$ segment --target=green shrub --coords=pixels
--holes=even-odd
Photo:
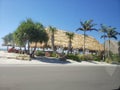
[[[68,59],[74,60],[80,62],[80,60],[79,56],[71,54],[69,54],[65,57]]]
[[[120,64],[120,56],[118,55],[113,55],[113,61],[119,62]]]
[[[83,54],[79,55],[78,55],[80,60],[87,60]]]
[[[93,56],[90,54],[85,55],[81,54],[81,56],[79,53],[78,57],[79,55],[80,60],[85,60],[85,61],[89,60],[93,60]]]
[[[70,59],[78,61],[84,60],[85,61],[91,60],[100,61],[101,60],[101,56],[99,55],[85,54],[87,55],[79,54],[77,55],[69,54],[68,53],[67,58]]]
[[[35,54],[37,56],[45,56],[45,52],[38,50],[37,50]]]
[[[56,53],[54,52],[53,51],[50,55],[50,57],[56,57]]]
[[[97,61],[101,61],[101,56],[99,55],[91,55],[93,56],[93,60]]]
[[[108,57],[104,60],[108,63],[120,63],[120,56],[117,54],[111,54],[110,57]]]
[[[105,62],[110,63],[112,63],[112,58],[108,57],[105,59]]]
[[[88,54],[84,56],[86,57],[85,58],[88,60],[93,60],[93,58],[92,54]]]

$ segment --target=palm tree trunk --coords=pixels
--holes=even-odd
[[[71,55],[73,50],[72,45],[72,41],[70,39],[70,45]]]
[[[53,52],[55,51],[54,46],[54,33],[51,37],[52,48]]]
[[[72,54],[73,48],[71,46],[70,51],[71,55]]]
[[[69,54],[71,47],[71,41],[69,39],[68,48],[67,54]]]
[[[120,45],[118,49],[119,56],[120,58]]]
[[[118,54],[120,58],[120,40],[118,43]]]
[[[109,42],[108,53],[108,57],[110,57],[110,39],[109,37]]]
[[[85,61],[85,41],[86,37],[85,39],[86,35],[85,37],[86,31],[84,29],[84,40],[83,51],[83,58]]]
[[[106,55],[105,50],[105,36],[104,38],[104,48],[103,59],[105,62],[105,53]],[[105,33],[104,32],[104,34],[105,34]]]

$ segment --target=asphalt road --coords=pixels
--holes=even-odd
[[[0,90],[113,90],[119,87],[120,85],[120,66],[75,66],[69,65],[71,66],[61,65],[53,65],[49,66],[45,65],[29,66],[21,65],[0,65]]]

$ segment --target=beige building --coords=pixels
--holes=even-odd
[[[66,35],[65,33],[66,31],[61,30],[57,30],[57,32],[55,34],[55,39],[54,44],[55,42],[55,46],[68,47],[68,40],[69,40]],[[86,39],[85,48],[89,50],[103,50],[103,45],[99,43],[96,39],[90,36],[86,36]],[[78,49],[83,48],[84,42],[84,35],[79,34],[75,34],[75,35],[72,41],[72,46],[75,50],[77,48]],[[43,44],[38,43],[37,46],[37,47],[41,47],[45,45]],[[51,46],[51,41],[49,37],[48,45]],[[49,29],[46,29],[49,36],[50,38],[50,34],[48,30]],[[34,44],[31,44],[31,47],[34,47]]]

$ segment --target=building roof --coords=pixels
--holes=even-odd
[[[55,47],[56,46],[68,47],[68,43],[69,39],[67,37],[65,33],[67,31],[61,30],[57,30],[57,31],[54,36],[55,38],[54,37],[55,42],[54,40]],[[91,50],[103,50],[103,45],[99,43],[96,39],[90,36],[86,36],[86,39],[85,48]],[[75,33],[74,37],[72,41],[72,47],[75,48],[83,48],[84,43],[83,39],[84,41],[84,35],[78,34]],[[49,40],[47,45],[51,46],[50,34],[47,28],[46,29],[46,30],[49,36]],[[43,44],[37,43],[37,47],[43,47],[44,46],[44,42]],[[33,43],[29,46],[33,47],[36,45]]]

